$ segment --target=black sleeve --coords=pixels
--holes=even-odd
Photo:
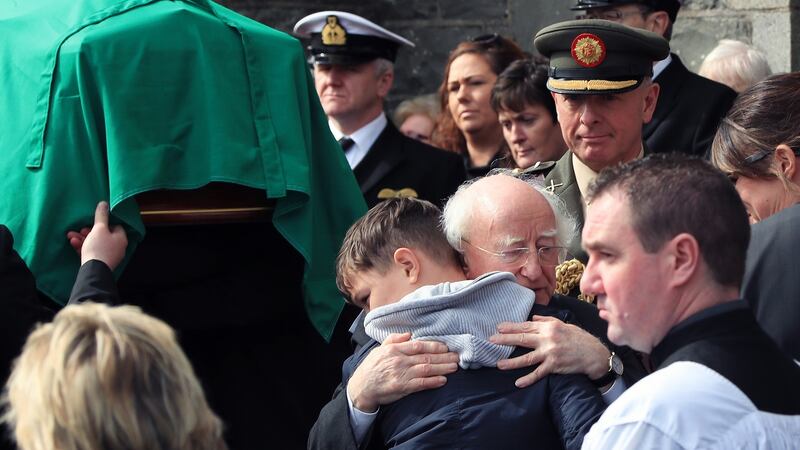
[[[356,450],[358,449],[349,419],[348,404],[345,390],[342,384],[339,384],[334,392],[333,399],[324,406],[310,432],[307,447],[309,450],[313,449],[346,450]]]
[[[47,322],[53,319],[55,303],[52,309],[46,305],[47,300],[40,300],[33,275],[21,258],[13,248],[13,238],[9,230],[4,226],[0,224],[0,386],[4,383],[10,371],[11,363],[19,354],[28,335],[37,322]]]
[[[555,374],[549,376],[549,403],[551,415],[560,435],[563,447],[568,450],[581,448],[585,436],[593,425],[604,412],[606,405],[599,392],[585,375],[563,375]]]
[[[68,302],[68,304],[75,304],[90,300],[114,305],[120,303],[119,295],[112,271],[104,262],[97,260],[90,260],[83,264],[80,268]]]

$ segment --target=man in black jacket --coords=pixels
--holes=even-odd
[[[608,338],[613,342],[650,354],[655,370],[611,405],[584,440],[583,449],[650,448],[748,448],[795,449],[800,435],[800,369],[760,328],[747,304],[738,298],[750,232],[746,211],[734,187],[724,175],[705,161],[678,155],[652,155],[647,158],[611,168],[600,174],[590,191],[583,242],[591,258],[581,281],[583,291],[597,296],[601,317],[608,321]]]
[[[649,150],[654,153],[679,152],[704,157],[709,150],[719,122],[728,110],[737,95],[732,89],[689,71],[676,54],[672,53],[664,59],[653,63],[653,81],[660,86],[658,101],[651,121],[643,126],[643,136]],[[680,5],[680,0],[578,0],[571,10],[581,10],[587,13],[580,18],[592,18],[610,20],[629,26],[648,30],[660,35],[669,41]]]
[[[404,136],[387,119],[383,109],[384,101],[392,86],[394,77],[394,60],[400,46],[415,46],[410,41],[357,15],[338,11],[323,11],[306,16],[295,25],[294,32],[302,37],[310,39],[310,60],[313,64],[315,86],[334,136],[340,143],[370,208],[385,198],[401,196],[416,197],[441,205],[465,179],[466,173],[460,157]]]

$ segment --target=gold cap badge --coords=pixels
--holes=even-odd
[[[336,15],[327,16],[326,23],[323,27],[321,33],[321,38],[324,45],[346,45],[347,34],[345,28],[339,23],[339,19]]]
[[[590,68],[595,67],[601,64],[605,58],[606,54],[606,48],[604,42],[596,35],[589,33],[583,33],[575,37],[571,45],[571,54],[574,60],[579,64],[584,67]]]
[[[404,197],[413,198],[418,198],[418,193],[414,189],[410,188],[404,188],[399,190],[395,190],[388,188],[384,188],[379,191],[377,196],[379,199],[398,198]]]

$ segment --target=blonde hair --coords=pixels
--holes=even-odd
[[[20,448],[24,450],[70,450],[93,449],[180,450],[198,449],[221,450],[227,448],[222,437],[222,423],[207,404],[203,391],[188,360],[176,341],[174,332],[166,323],[142,313],[139,308],[128,306],[111,307],[103,304],[85,303],[64,308],[51,323],[38,326],[29,336],[9,378],[0,404],[5,411],[2,421],[8,423]]]
[[[428,117],[435,124],[441,111],[436,94],[426,94],[402,101],[396,108],[393,115],[393,122],[399,129],[407,118],[413,115],[422,115]]]

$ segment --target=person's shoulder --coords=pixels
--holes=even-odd
[[[733,101],[737,95],[735,91],[729,87],[716,81],[704,77],[689,70],[677,56],[673,54],[673,59],[670,64],[673,70],[669,70],[670,66],[664,73],[665,79],[660,81],[658,77],[653,81],[662,84],[666,81],[668,83],[673,80],[683,80],[678,82],[681,87],[681,91],[686,95],[694,96],[698,91],[702,91],[705,99],[709,96],[714,97],[721,97]],[[671,71],[674,77],[669,76]]]
[[[407,152],[411,154],[423,157],[427,159],[449,164],[457,164],[463,166],[463,161],[460,155],[425,143],[408,137],[401,134],[401,135],[404,140],[404,145]]]
[[[791,207],[785,209],[757,223],[752,226],[752,232],[754,233],[786,227],[795,227],[800,221],[800,203]]]
[[[654,372],[627,389],[616,401],[611,404],[592,430],[592,439],[600,435],[611,436],[629,431],[635,434],[649,429],[675,440],[683,448],[698,448],[702,443],[715,442],[743,419],[755,411],[754,405],[735,385],[710,368],[694,362],[680,361]],[[637,439],[643,439],[640,433]]]
[[[736,98],[737,94],[733,89],[721,83],[704,77],[693,72],[689,72],[688,78],[693,85],[698,89],[702,89],[705,95],[717,96],[732,101]]]
[[[656,421],[668,415],[680,415],[682,411],[691,411],[730,415],[734,410],[747,411],[753,410],[753,404],[733,383],[707,366],[692,361],[677,361],[645,377],[631,387],[607,409],[609,416],[623,416],[643,421]]]
[[[549,183],[550,180],[560,181],[574,177],[574,171],[572,161],[572,152],[568,150],[562,156],[559,160],[555,162],[554,166],[550,168],[545,178],[545,184]]]

